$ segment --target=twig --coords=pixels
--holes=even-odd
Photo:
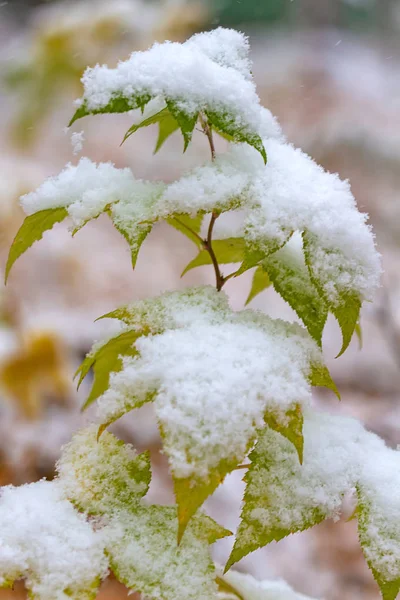
[[[207,119],[204,116],[200,115],[200,120],[204,134],[207,136],[209,143],[211,154],[212,160],[214,161],[216,157],[215,145],[214,142],[212,128],[209,123]]]
[[[214,211],[212,214],[208,230],[207,239],[203,240],[203,244],[204,248],[209,254],[215,271],[216,281],[216,290],[220,292],[225,282],[222,274],[220,270],[219,264],[214,251],[212,244],[212,238],[213,230],[215,222],[219,215]]]

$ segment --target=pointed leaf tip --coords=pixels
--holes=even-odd
[[[7,283],[8,277],[12,267],[18,258],[36,242],[41,239],[45,231],[50,230],[58,222],[62,222],[68,215],[68,210],[64,207],[57,207],[39,211],[25,218],[15,237],[10,249],[6,265],[5,274],[5,283]]]

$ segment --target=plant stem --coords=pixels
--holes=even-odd
[[[237,466],[234,470],[247,469],[250,467],[250,463],[246,464],[242,464]]]
[[[215,148],[213,136],[212,129],[207,119],[201,115],[200,120],[204,134],[207,136],[209,143],[211,154],[212,160],[214,161],[216,157],[216,153]]]
[[[219,215],[213,210],[208,230],[207,239],[203,241],[204,249],[208,251],[215,271],[216,281],[216,290],[220,292],[225,282],[224,278],[220,270],[219,264],[212,246],[212,238],[213,230],[215,222]]]
[[[214,268],[216,280],[216,287],[217,291],[221,291],[222,288],[226,281],[221,272],[219,264],[212,245],[212,236],[215,222],[219,215],[215,210],[212,213],[211,219],[209,225],[207,237],[202,243],[204,248],[209,254]],[[216,154],[212,129],[207,119],[202,115],[200,115],[200,120],[203,130],[203,131],[207,138],[209,143],[211,153],[212,161],[216,159]]]

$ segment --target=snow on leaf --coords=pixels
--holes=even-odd
[[[105,432],[97,441],[97,425],[92,425],[87,428],[79,431],[74,435],[71,442],[63,448],[62,456],[56,465],[62,487],[66,495],[79,509],[94,515],[106,514],[137,502],[147,493],[151,477],[149,453],[145,453],[138,455],[132,446],[119,440],[109,432]]]
[[[117,230],[126,238],[131,250],[133,268],[141,246],[158,217],[155,207],[158,198],[164,192],[165,184],[146,182],[135,179],[130,169],[117,169],[110,163],[95,164],[83,157],[76,166],[70,164],[56,177],[48,178],[36,191],[21,197],[21,204],[27,214],[36,213],[42,209],[58,208],[59,213],[72,218],[74,233],[83,227],[86,223],[104,213],[108,214]],[[29,220],[34,221],[36,217],[32,215]]]
[[[284,244],[290,234],[297,231],[303,233],[305,257],[313,283],[317,287],[332,313],[335,309],[341,319],[341,307],[352,310],[352,321],[356,313],[356,300],[370,300],[379,283],[380,263],[370,228],[366,223],[367,215],[358,211],[348,182],[339,180],[338,176],[326,172],[309,157],[294,147],[275,139],[268,139],[265,143],[269,158],[267,166],[256,173],[243,195],[252,206],[245,220],[245,238],[250,247],[266,254],[271,254],[271,244]]]
[[[124,237],[131,249],[131,260],[132,268],[135,268],[138,256],[141,246],[151,231],[154,223],[135,223],[133,227],[126,228],[119,218],[118,220],[114,220],[114,225],[117,230]]]
[[[231,533],[203,514],[193,519],[180,545],[177,544],[178,521],[176,507],[145,505],[141,500],[148,490],[150,479],[150,466],[148,454],[137,455],[133,448],[116,439],[112,434],[105,433],[97,443],[95,425],[75,434],[71,443],[65,447],[58,465],[59,483],[66,495],[82,510],[98,516],[104,515],[104,519],[98,521],[102,526],[101,533],[112,569],[119,580],[134,591],[140,592],[150,598],[167,600],[199,598],[215,598],[216,590],[214,567],[209,554],[208,545]]]
[[[240,525],[237,534],[234,548],[226,566],[226,570],[249,553],[273,541],[277,541],[296,531],[303,531],[329,517],[335,517],[340,509],[344,494],[352,487],[354,478],[358,475],[356,467],[348,454],[348,449],[343,447],[344,435],[352,433],[353,425],[352,421],[327,415],[307,413],[304,417],[303,433],[304,437],[304,451],[303,464],[299,463],[297,452],[292,443],[280,434],[268,428],[261,431],[257,443],[250,455],[251,465],[245,476],[246,487]]]
[[[144,312],[149,323],[153,314],[158,320],[159,332],[161,324],[167,323],[164,333],[140,338],[136,343],[138,356],[125,358],[122,371],[111,376],[109,389],[98,399],[98,410],[101,421],[107,424],[150,398],[154,398],[155,409],[162,433],[164,450],[169,459],[176,490],[181,527],[230,470],[243,460],[255,436],[257,427],[263,427],[266,413],[285,412],[298,405],[305,406],[309,401],[311,392],[308,380],[311,363],[323,360],[317,346],[301,327],[270,319],[264,315],[247,311],[237,313],[229,311],[226,295],[208,287],[165,295],[159,298],[136,304],[131,306],[132,324],[141,322]],[[291,422],[287,414],[279,424],[283,430]],[[296,444],[300,448],[299,432],[296,428]],[[126,308],[122,315],[127,320]]]
[[[269,287],[272,283],[270,279],[268,274],[260,264],[255,270],[253,277],[251,289],[247,298],[245,305],[249,304],[257,295]]]
[[[328,316],[328,309],[316,286],[312,283],[304,258],[302,246],[302,240],[300,234],[294,234],[286,245],[263,261],[262,265],[273,284],[275,289],[297,314],[317,343],[321,346],[323,330]]]
[[[8,276],[13,265],[18,258],[36,241],[41,239],[44,232],[51,229],[55,224],[64,220],[68,215],[67,209],[61,207],[42,210],[26,217],[22,225],[16,235],[9,252],[5,272],[5,281],[7,281]]]
[[[119,580],[129,588],[155,600],[215,600],[217,593],[217,586],[215,582],[215,569],[209,553],[208,545],[218,539],[230,534],[206,516],[200,515],[192,520],[179,547],[177,543],[178,524],[175,507],[162,506],[135,506],[133,510],[119,511],[107,528],[107,551],[110,557],[111,568]]]
[[[399,479],[400,455],[399,451],[386,448],[382,440],[375,438],[375,449],[371,445],[369,450],[371,458],[366,462],[362,478],[357,483],[357,512],[359,535],[360,542],[366,559],[375,579],[379,586],[384,600],[395,600],[400,588],[400,506],[398,493]],[[377,454],[374,458],[374,449]]]
[[[259,581],[250,575],[232,570],[218,578],[221,583],[220,590],[224,599],[237,597],[241,600],[310,600],[312,599],[294,591],[286,582],[279,580],[272,581],[268,580]]]
[[[170,112],[178,123],[184,137],[186,149],[190,141],[199,112],[205,112],[220,132],[232,136],[234,140],[251,144],[261,153],[266,162],[266,155],[261,136],[269,134],[280,135],[279,128],[270,114],[261,107],[250,72],[249,47],[247,39],[240,33],[220,28],[198,36],[194,36],[182,44],[169,42],[155,45],[145,52],[134,52],[127,61],[119,63],[116,69],[110,69],[105,65],[87,69],[82,78],[84,92],[81,104],[70,123],[88,114],[96,114],[102,112],[121,112],[141,107],[151,99],[161,99],[166,102]],[[242,50],[242,56],[236,65],[233,57],[238,55],[238,44]],[[239,64],[247,64],[247,69],[241,68]],[[210,52],[212,46],[216,50]]]
[[[217,240],[213,240],[212,245],[215,255],[219,264],[240,263],[243,259],[244,249],[245,243],[243,238],[226,238],[228,239]],[[182,276],[192,269],[204,265],[212,264],[212,260],[209,253],[206,249],[202,249],[199,253],[185,268],[181,275]]]
[[[256,133],[248,131],[245,127],[238,125],[235,113],[220,113],[212,111],[206,111],[208,122],[222,135],[228,135],[235,143],[246,143],[255,148],[261,155],[266,165],[267,161],[267,154],[261,137]]]
[[[261,431],[256,445],[250,456],[251,464],[245,476],[246,486],[243,509],[234,547],[226,567],[226,571],[236,562],[254,550],[297,531],[302,531],[327,518],[338,519],[344,495],[357,491],[357,515],[359,523],[359,537],[365,557],[381,590],[385,600],[394,600],[399,590],[400,578],[400,505],[398,498],[400,452],[387,447],[383,441],[374,434],[367,431],[356,420],[317,412],[306,409],[304,413],[304,461],[300,466],[294,446],[284,437],[268,428]]]
[[[361,299],[359,294],[351,290],[346,290],[337,292],[337,301],[333,302],[325,295],[323,287],[318,280],[318,276],[315,272],[313,266],[313,254],[321,253],[321,249],[317,248],[318,242],[314,236],[306,231],[303,234],[305,259],[312,278],[321,295],[325,297],[325,301],[329,309],[336,318],[341,329],[343,341],[341,349],[337,357],[340,357],[347,349],[356,330],[357,325],[359,321],[361,306]],[[325,258],[330,254],[335,254],[324,251]],[[332,286],[335,287],[336,283],[332,277]]]
[[[77,512],[70,502],[65,499],[62,489],[58,482],[41,481],[16,488],[11,486],[2,488],[0,498],[0,587],[7,586],[19,579],[23,578],[30,595],[35,600],[73,599],[92,600],[96,597],[100,582],[106,576],[108,562],[104,554],[104,541],[101,533],[93,531],[85,516]]]

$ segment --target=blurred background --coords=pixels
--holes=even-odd
[[[77,162],[66,126],[73,111],[72,101],[80,95],[80,76],[86,66],[106,61],[110,66],[157,40],[183,40],[195,32],[221,26],[236,27],[251,36],[254,75],[263,104],[277,115],[289,140],[298,145],[329,170],[350,179],[360,209],[369,212],[384,264],[383,286],[374,304],[366,307],[362,313],[363,349],[355,339],[345,356],[334,361],[341,340],[336,324],[330,320],[323,341],[327,360],[342,395],[341,405],[328,393],[316,391],[315,402],[330,411],[356,416],[393,446],[400,444],[400,266],[400,0],[74,0],[68,1],[0,0],[0,271],[4,271],[8,249],[23,218],[18,202],[20,195],[35,188],[45,177],[58,173],[68,161]],[[214,282],[210,267],[201,267],[180,279],[179,274],[196,250],[189,241],[167,225],[157,225],[142,248],[136,272],[132,273],[128,247],[105,216],[89,224],[72,240],[64,224],[58,225],[17,262],[6,288],[0,288],[0,485],[19,484],[53,476],[55,460],[73,432],[91,417],[78,411],[91,382],[76,392],[72,380],[74,371],[94,341],[113,332],[116,324],[93,319],[126,302],[189,285]],[[325,600],[374,599],[380,596],[359,549],[355,521],[346,522],[347,512],[339,523],[328,522],[259,551],[239,563],[239,568],[261,578],[284,578],[299,591]],[[182,139],[176,133],[157,156],[151,156],[157,133],[151,128],[140,130],[120,148],[121,139],[133,120],[129,115],[108,115],[77,122],[72,131],[84,131],[83,154],[97,161],[113,161],[118,166],[130,166],[138,177],[171,180],[208,157],[208,146],[199,133],[186,154],[182,156]],[[119,421],[114,432],[139,448],[151,447],[154,476],[150,500],[165,503],[174,501],[165,460],[158,452],[161,444],[149,405]],[[243,488],[241,471],[231,475],[207,504],[208,512],[232,530],[237,525]],[[293,321],[296,316],[271,289],[255,298],[251,306]],[[250,272],[226,286],[233,308],[241,308],[249,292]],[[100,599],[126,599],[127,591],[111,579],[104,584]],[[224,561],[232,542],[228,538],[214,547],[216,561]],[[22,583],[12,591],[0,591],[0,600],[26,598]]]

